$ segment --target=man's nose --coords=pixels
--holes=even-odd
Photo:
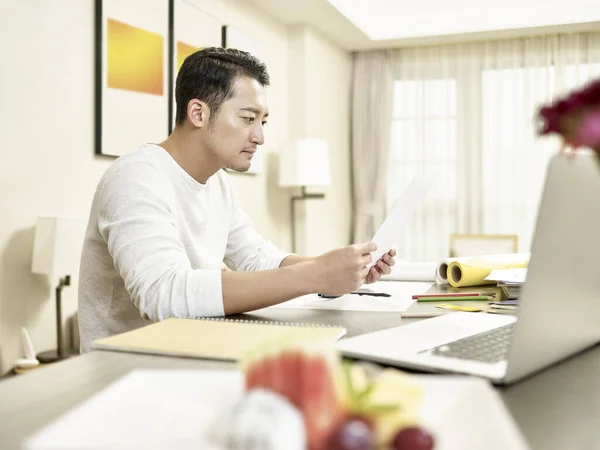
[[[251,142],[257,145],[263,145],[264,143],[264,133],[262,125],[260,125],[254,129],[253,132],[250,137]]]

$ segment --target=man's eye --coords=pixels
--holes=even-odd
[[[243,121],[244,120],[248,123],[253,123],[255,119],[256,118],[248,117],[243,117]]]
[[[268,122],[267,121],[263,121],[262,123],[262,127],[263,126],[267,125]]]

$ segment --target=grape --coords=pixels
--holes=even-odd
[[[375,437],[371,426],[367,421],[359,417],[349,417],[328,437],[326,448],[328,450],[375,450]]]
[[[392,442],[391,449],[394,450],[432,450],[434,447],[434,440],[431,434],[422,428],[416,427],[409,427],[401,430],[397,433]]]

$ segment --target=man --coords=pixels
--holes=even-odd
[[[309,293],[347,293],[390,272],[395,252],[389,252],[368,271],[375,244],[367,243],[340,248],[313,258],[282,253],[255,232],[247,216],[242,212],[239,201],[223,168],[245,171],[249,168],[253,155],[264,141],[263,130],[268,114],[265,89],[269,82],[266,66],[247,53],[230,49],[208,48],[190,55],[184,62],[176,80],[176,125],[171,135],[161,144],[149,144],[116,160],[100,180],[93,200],[81,261],[79,291],[79,319],[82,351],[88,351],[95,339],[123,332],[174,316],[221,316],[249,311],[272,305]],[[220,266],[224,260],[233,271],[221,271]]]

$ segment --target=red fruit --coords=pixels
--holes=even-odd
[[[330,360],[326,355],[317,353],[305,355],[301,371],[302,380],[300,397],[301,401],[300,409],[304,417],[309,446],[312,450],[321,449],[323,441],[327,438],[335,424],[339,422],[342,414],[341,404],[336,388]]]
[[[248,391],[254,388],[258,388],[262,387],[262,383],[266,380],[264,369],[264,365],[254,364],[246,368],[245,375],[245,386],[247,391]]]
[[[434,447],[434,438],[425,430],[418,427],[407,427],[397,433],[392,442],[391,449],[394,450],[432,450]]]
[[[330,345],[319,343],[297,343],[293,344],[270,345],[263,351],[257,350],[243,364],[247,390],[259,387],[278,393],[290,401],[303,416],[309,450],[323,450],[326,438],[340,421],[343,414],[343,398],[335,382],[342,376],[339,356]]]
[[[288,399],[295,407],[300,409],[301,399],[301,393],[299,389],[302,374],[301,370],[303,357],[299,351],[290,350],[281,354],[280,360],[280,369],[284,378],[284,382],[280,394]]]
[[[342,422],[338,428],[327,438],[326,450],[371,450],[375,449],[376,441],[373,429],[367,421],[358,417],[350,417]]]

